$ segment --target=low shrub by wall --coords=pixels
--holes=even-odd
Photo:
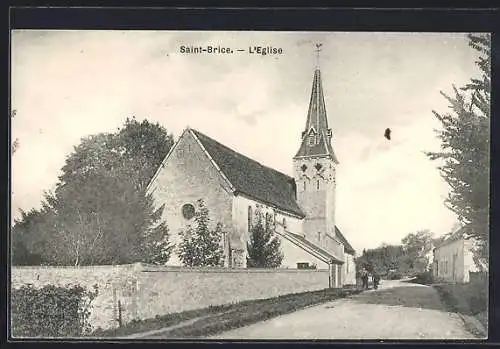
[[[97,284],[99,288],[99,294],[95,299],[89,319],[93,329],[100,328],[105,329],[118,327],[135,319],[145,319],[167,314],[248,300],[269,298],[287,294],[319,290],[328,287],[329,279],[327,270],[269,269],[188,268],[178,267],[162,267],[137,264],[133,265],[88,267],[12,267],[12,287],[18,287],[27,283],[34,283],[39,285],[52,284],[77,283],[85,287]]]
[[[32,285],[27,285],[13,289],[11,293],[11,337],[77,337],[90,333],[92,328],[88,320],[90,315],[90,305],[97,294],[97,289],[93,291],[86,290],[82,287],[77,285],[69,285],[66,287],[57,287],[53,285],[47,285],[41,288],[37,288]]]
[[[128,292],[132,288],[136,288],[136,272],[137,265],[119,265],[117,266],[101,266],[71,267],[27,266],[19,267],[13,266],[11,269],[11,285],[12,289],[21,287],[27,284],[32,284],[38,288],[48,285],[52,285],[64,287],[69,284],[77,284],[85,288],[91,290],[96,283],[98,287],[98,294],[91,305],[91,313],[89,317],[89,321],[93,328],[99,327],[106,328],[112,328],[118,326],[119,322],[118,300],[126,299],[122,294]],[[131,320],[126,317],[128,313],[124,313],[121,321],[126,322]]]

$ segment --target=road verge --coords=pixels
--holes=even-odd
[[[107,330],[98,330],[91,334],[92,337],[107,338],[188,338],[205,337],[265,320],[311,306],[350,296],[362,292],[357,287],[346,289],[326,289],[301,293],[289,294],[266,299],[252,300],[172,314],[168,314],[151,319],[137,320],[119,328]]]

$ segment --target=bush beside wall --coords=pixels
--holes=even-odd
[[[92,311],[89,321],[94,329],[106,329],[118,327],[120,322],[124,325],[134,320],[152,318],[156,316],[248,300],[268,298],[286,294],[319,290],[328,287],[328,270],[266,269],[193,268],[154,266],[142,264],[129,265],[80,267],[11,267],[12,287],[16,288],[30,283],[38,287],[49,285],[63,286],[67,284],[77,283],[89,289],[96,283],[99,287],[99,294],[92,304]]]
[[[91,331],[91,327],[89,322],[89,318],[91,311],[90,307],[91,303],[97,295],[97,288],[93,291],[89,291],[78,285],[69,285],[65,287],[51,285],[47,285],[41,288],[37,288],[30,284],[17,288],[13,289],[11,293],[11,333],[12,337],[79,337]]]
[[[73,267],[67,266],[63,267],[43,266],[18,267],[14,266],[11,269],[11,288],[18,288],[27,284],[33,284],[36,288],[40,288],[49,285],[64,287],[69,284],[77,284],[85,288],[91,290],[97,283],[99,292],[92,304],[92,311],[89,320],[93,327],[111,328],[118,326],[118,299],[122,304],[123,315],[122,318],[123,322],[127,322],[132,319],[128,316],[134,313],[124,307],[130,308],[134,306],[132,297],[126,297],[125,292],[129,292],[136,282],[136,269],[139,265],[118,265],[116,266],[87,266]]]

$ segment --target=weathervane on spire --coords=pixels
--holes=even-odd
[[[316,51],[315,49],[316,54],[316,58],[317,62],[316,67],[319,68],[319,61],[320,53],[322,45],[322,43],[318,43],[314,46],[316,46]]]

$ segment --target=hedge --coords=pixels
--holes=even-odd
[[[12,290],[11,295],[11,333],[12,337],[80,337],[91,331],[91,327],[88,320],[90,315],[90,307],[92,302],[98,294],[97,285],[94,286],[94,291],[85,290],[81,285],[68,285],[64,287],[59,286],[49,285],[39,288],[34,287],[31,283]]]

